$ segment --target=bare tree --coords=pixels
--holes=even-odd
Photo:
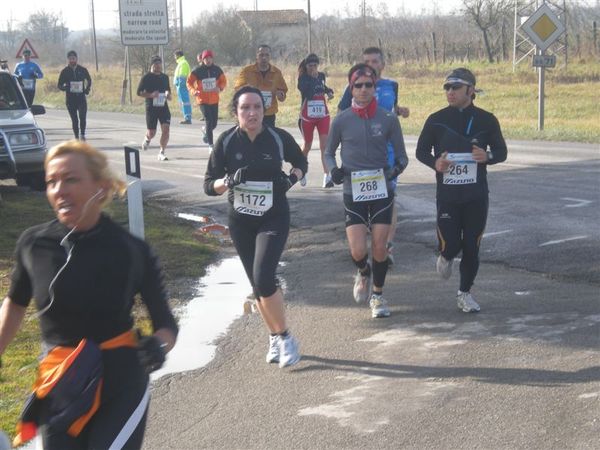
[[[490,42],[491,38],[490,34],[494,28],[498,25],[509,12],[512,4],[511,0],[462,0],[465,15],[475,24],[480,31],[481,31],[488,60],[490,63],[494,63],[494,52]]]

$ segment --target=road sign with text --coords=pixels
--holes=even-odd
[[[549,67],[551,68],[556,66],[556,55],[547,55],[543,54],[545,55],[534,55],[533,57],[532,66],[535,67]]]
[[[122,44],[127,46],[142,45],[165,45],[169,43],[167,0],[119,0],[119,9],[121,32],[121,40]]]

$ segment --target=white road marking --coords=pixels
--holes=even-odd
[[[561,198],[561,200],[564,200],[570,202],[576,202],[574,203],[568,204],[563,207],[570,208],[572,208],[586,206],[594,202],[593,201],[589,200],[573,198],[567,197]]]
[[[558,240],[554,240],[545,242],[539,245],[539,247],[558,244],[571,241],[583,239],[588,238],[588,237],[589,236],[586,235],[582,236],[577,236]]]
[[[509,233],[513,231],[512,229],[507,229],[509,230],[505,230],[496,232],[484,233],[483,238],[499,235]]]
[[[596,398],[600,397],[600,392],[590,392],[592,393],[587,393],[579,395],[578,398],[581,399]]]
[[[515,291],[515,295],[520,296],[525,296],[530,295],[530,291]]]

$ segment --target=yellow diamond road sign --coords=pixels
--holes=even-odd
[[[563,34],[565,30],[565,26],[553,10],[544,2],[524,23],[521,28],[535,45],[542,51],[546,50],[559,36]]]

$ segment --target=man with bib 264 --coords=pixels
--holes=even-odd
[[[332,123],[325,153],[325,163],[334,183],[343,185],[346,229],[352,260],[358,269],[353,288],[354,299],[358,303],[369,301],[373,318],[386,317],[391,314],[382,295],[383,287],[389,264],[386,244],[392,217],[394,194],[391,181],[400,174],[408,164],[401,127],[396,114],[379,107],[375,98],[376,73],[370,66],[360,63],[351,68],[347,77],[352,91],[352,106],[338,114]],[[368,260],[367,232],[371,229],[372,270]],[[388,163],[388,141],[393,145],[395,158],[392,167]],[[335,156],[337,147],[341,144],[341,167],[338,168]]]
[[[486,224],[488,209],[487,165],[506,161],[507,149],[498,121],[494,115],[473,105],[475,94],[475,77],[469,69],[459,68],[452,71],[446,78],[444,84],[448,106],[429,116],[419,137],[416,152],[417,159],[436,171],[437,191],[437,228],[440,252],[436,266],[438,272],[444,280],[451,276],[453,259],[462,251],[460,266],[460,286],[457,295],[457,307],[464,312],[478,312],[480,308],[470,292],[479,267],[479,247]]]

